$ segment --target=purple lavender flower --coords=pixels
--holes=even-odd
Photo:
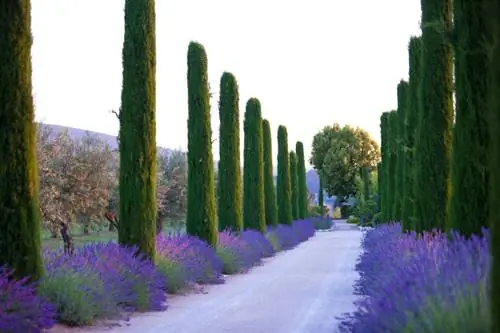
[[[34,285],[28,283],[26,279],[16,280],[12,278],[12,272],[5,267],[0,267],[0,332],[7,333],[16,333],[20,332],[27,333],[39,333],[46,329],[51,328],[55,322],[55,312],[53,307],[42,298],[37,296]]]

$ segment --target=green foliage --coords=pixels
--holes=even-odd
[[[299,195],[298,191],[298,187],[297,164],[297,158],[295,152],[291,151],[289,156],[290,166],[290,172],[291,188],[292,196],[291,194],[292,220],[297,220],[299,216],[299,212],[298,199]]]
[[[381,139],[381,157],[382,161],[381,172],[381,182],[379,185],[379,191],[381,198],[381,205],[382,219],[384,222],[389,221],[392,206],[390,204],[390,182],[391,176],[389,172],[390,158],[390,147],[389,142],[390,138],[389,133],[389,112],[383,112],[380,119]]]
[[[401,221],[403,199],[406,194],[404,192],[404,165],[406,161],[405,155],[406,153],[404,145],[404,140],[406,128],[405,127],[405,119],[407,110],[408,88],[408,82],[401,80],[397,87],[398,107],[397,114],[397,128],[395,144],[396,142],[396,168],[394,176],[396,178],[393,207],[393,215],[396,220]]]
[[[416,129],[418,126],[418,118],[421,111],[421,102],[419,93],[421,72],[422,41],[420,37],[411,37],[408,48],[409,50],[409,72],[408,95],[408,105],[406,114],[405,125],[406,126],[404,143],[406,160],[403,172],[403,188],[404,194],[402,210],[402,227],[406,230],[412,229],[414,219],[415,183],[415,174],[418,170],[415,170],[415,143]]]
[[[265,213],[266,221],[267,225],[278,225],[277,205],[273,171],[272,139],[270,125],[269,121],[264,119],[262,122],[263,142],[263,154],[264,176],[265,207]]]
[[[318,175],[319,179],[318,200],[318,206],[323,207],[324,207],[324,190],[323,177],[320,175]]]
[[[169,294],[173,294],[177,293],[186,287],[186,283],[185,279],[186,273],[182,264],[169,259],[164,257],[158,256],[156,263],[156,267],[159,273],[165,280],[165,284],[167,287],[167,291]]]
[[[155,252],[156,214],[155,182],[156,178],[156,126],[155,122],[156,106],[156,84],[155,9],[153,0],[136,1],[128,0],[125,3],[125,34],[123,46],[123,80],[121,96],[120,127],[120,169],[119,176],[120,188],[119,213],[120,219],[119,242],[124,245],[136,245],[139,251],[154,260]]]
[[[277,180],[277,194],[278,216],[278,223],[283,224],[291,224],[292,220],[292,210],[291,203],[292,197],[291,188],[290,171],[288,145],[288,139],[286,127],[280,125],[278,128],[278,154],[277,161],[278,159],[277,173],[278,171]]]
[[[350,224],[356,224],[356,225],[360,224],[361,221],[359,217],[352,215],[350,216],[349,216],[346,222]]]
[[[358,128],[355,129],[348,126],[341,128],[337,123],[332,126],[328,126],[314,136],[312,147],[312,155],[310,160],[322,179],[324,188],[328,194],[338,196],[342,199],[356,194],[355,178],[358,174],[361,167],[375,167],[379,159],[379,148],[377,143],[371,138],[367,132]]]
[[[228,229],[235,231],[239,231],[243,229],[242,208],[241,183],[240,150],[239,119],[239,98],[237,82],[234,76],[230,73],[224,72],[220,81],[220,96],[219,107],[220,129],[219,139],[220,147],[220,156],[218,172],[218,226],[220,231]]]
[[[235,274],[239,273],[241,269],[240,268],[241,264],[239,263],[235,253],[232,249],[220,246],[218,246],[216,250],[217,256],[221,259],[222,263],[222,273],[225,274]]]
[[[212,151],[209,90],[208,86],[207,63],[207,57],[204,47],[198,43],[192,41],[189,45],[187,58],[188,70],[188,107],[189,111],[188,118],[188,192],[186,226],[187,233],[197,237],[215,246],[217,242],[217,232],[215,204],[213,158]]]
[[[488,211],[487,200],[488,194],[486,180],[489,179],[488,158],[489,131],[487,115],[488,111],[489,61],[487,52],[483,47],[485,32],[482,1],[454,0],[454,26],[456,34],[455,61],[455,78],[456,100],[455,121],[453,133],[452,161],[451,170],[453,187],[450,200],[449,227],[458,230],[464,235],[481,234],[481,228],[486,227]]]
[[[493,37],[487,40],[487,45],[490,49],[490,64],[489,62],[491,84],[488,94],[488,115],[490,127],[489,128],[491,134],[495,133],[497,135],[490,135],[490,143],[488,149],[488,154],[490,157],[490,171],[489,203],[488,208],[489,212],[488,219],[488,224],[490,228],[491,242],[492,265],[490,274],[491,288],[490,294],[491,306],[491,315],[492,321],[491,332],[500,332],[500,206],[497,199],[500,198],[500,136],[497,134],[500,133],[500,92],[500,25],[497,18],[500,17],[500,2],[492,0],[485,0],[485,23],[488,30],[487,37]]]
[[[0,158],[0,266],[6,265],[15,270],[15,277],[29,277],[34,281],[42,275],[42,262],[40,254],[40,230],[37,169],[36,158],[34,113],[32,91],[31,53],[32,37],[31,33],[30,0],[0,1]]]
[[[261,106],[260,101],[255,98],[250,98],[246,105],[244,124],[244,182],[243,187],[244,191],[243,206],[243,223],[245,229],[253,229],[265,233],[266,229],[264,194],[264,175],[263,152],[263,144]]]
[[[116,307],[109,306],[108,297],[105,297],[105,292],[102,280],[96,272],[72,269],[59,269],[49,277],[42,279],[38,289],[41,296],[42,296],[54,305],[58,314],[58,321],[66,324],[78,326],[83,325],[88,325],[94,323],[97,318],[107,318],[117,313],[108,313],[109,309],[116,309]],[[97,297],[94,295],[102,295],[102,297]]]
[[[397,115],[396,111],[391,111],[388,116],[388,131],[387,135],[388,139],[388,167],[387,174],[388,186],[387,190],[388,196],[387,202],[388,210],[388,220],[395,220],[394,209],[396,182],[397,155]]]
[[[418,164],[414,167],[419,169],[416,194],[417,207],[416,211],[417,231],[436,229],[443,229],[448,219],[448,205],[451,189],[450,175],[453,110],[453,70],[452,49],[444,33],[451,31],[452,21],[452,0],[422,0],[422,40],[424,52],[422,52],[422,75],[420,84],[422,104],[417,137],[418,145],[416,151]]]
[[[324,206],[318,205],[313,205],[309,207],[309,210],[308,215],[314,217],[322,217],[326,215],[328,211],[328,208]]]
[[[307,215],[308,197],[308,193],[306,179],[306,172],[304,150],[303,143],[299,141],[296,144],[297,166],[298,195],[298,219],[304,219]]]

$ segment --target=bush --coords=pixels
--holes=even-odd
[[[298,241],[299,242],[303,242],[314,236],[315,232],[314,224],[312,221],[308,220],[298,220],[292,222],[292,227],[293,231],[295,234]]]
[[[350,224],[356,224],[356,225],[360,224],[361,221],[359,217],[351,215],[351,217],[350,215],[346,222]]]
[[[88,325],[99,319],[117,317],[121,315],[123,311],[130,312],[134,311],[163,310],[166,299],[164,291],[166,287],[163,279],[149,259],[141,255],[136,255],[137,248],[122,247],[114,242],[90,244],[77,248],[73,256],[69,256],[63,253],[61,249],[44,251],[45,268],[46,272],[40,283],[39,292],[54,305],[57,311],[58,320],[71,325]]]
[[[296,246],[299,242],[296,235],[293,230],[291,226],[282,224],[279,224],[275,227],[270,227],[267,235],[268,239],[272,239],[276,244],[275,246],[279,248],[280,251],[287,250],[292,248]]]
[[[164,258],[176,263],[182,265],[185,276],[185,280],[187,284],[200,283],[204,284],[211,283],[222,283],[222,261],[216,254],[215,250],[205,242],[193,236],[172,234],[167,235],[161,234],[157,236],[156,245],[157,254],[158,258]]]
[[[317,230],[330,230],[333,224],[333,220],[329,218],[312,217],[310,220],[314,224],[314,228]]]
[[[486,232],[480,237],[466,239],[455,234],[449,236],[439,232],[425,233],[421,236],[403,233],[400,224],[387,224],[367,232],[362,242],[364,250],[356,267],[361,275],[355,286],[356,294],[363,297],[356,302],[356,311],[343,317],[341,328],[342,332],[365,333],[405,332],[416,333],[452,332],[457,333],[480,332],[488,332],[490,320],[487,289],[490,265],[489,246],[489,238]]]
[[[254,253],[247,242],[241,239],[239,236],[228,231],[220,232],[218,238],[217,254],[222,261],[222,272],[225,274],[234,274],[243,272],[252,267],[255,263]]]
[[[12,271],[0,266],[0,332],[5,333],[16,333],[20,332],[27,333],[37,333],[42,331],[42,329],[49,329],[55,324],[55,312],[53,307],[42,298],[36,295],[34,286],[28,283],[26,279],[20,280],[12,279]]]

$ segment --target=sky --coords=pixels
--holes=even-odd
[[[240,97],[240,122],[242,127],[246,101],[253,96],[261,101],[263,117],[270,121],[273,138],[273,151],[276,162],[278,125],[285,125],[288,131],[289,149],[294,149],[296,141],[303,141],[307,160],[310,155],[313,136],[325,126],[337,123],[362,127],[379,142],[379,121],[381,113],[397,107],[396,87],[399,81],[408,77],[408,42],[411,35],[419,35],[420,0],[266,0],[243,1],[239,0],[156,0],[157,69],[156,73],[157,109],[157,144],[163,147],[187,149],[187,50],[190,40],[204,44],[207,53],[209,82],[213,93],[211,114],[213,139],[217,139],[219,128],[217,107],[220,77],[224,71],[232,72],[238,80]],[[124,31],[124,0],[32,0],[32,20],[33,44],[32,51],[34,100],[37,121],[79,128],[115,135],[119,128],[118,118],[109,111],[119,109],[122,75],[121,55]],[[218,159],[219,144],[216,140],[213,145],[214,158]]]

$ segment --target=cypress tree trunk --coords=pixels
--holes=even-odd
[[[187,79],[188,83],[188,150],[187,154],[188,176],[186,230],[189,235],[195,236],[213,246],[217,245],[217,231],[215,206],[214,177],[214,167],[212,151],[210,112],[210,106],[207,69],[207,56],[204,48],[200,43],[190,42],[188,49],[187,61],[188,67]]]
[[[401,80],[397,87],[398,108],[397,113],[397,128],[395,144],[396,154],[396,171],[395,173],[396,181],[394,197],[394,219],[395,219],[401,222],[402,214],[402,207],[404,195],[404,175],[405,153],[404,145],[405,131],[405,120],[407,104],[407,99],[408,83],[402,80]]]
[[[487,148],[489,143],[487,114],[488,110],[487,99],[489,80],[487,51],[483,47],[486,26],[484,20],[483,1],[454,0],[454,23],[456,40],[455,49],[455,76],[456,102],[455,125],[453,132],[452,164],[451,168],[452,180],[452,190],[450,202],[450,208],[449,227],[457,230],[467,236],[481,233],[481,228],[486,226],[488,211],[487,201],[488,163],[488,153]]]
[[[224,72],[220,81],[220,96],[219,107],[220,129],[219,139],[220,147],[220,156],[218,172],[218,226],[220,231],[226,230],[239,231],[243,229],[241,190],[240,144],[239,123],[239,96],[237,82],[234,76],[230,73]]]
[[[265,213],[266,221],[267,225],[278,225],[277,206],[276,197],[273,173],[272,148],[272,141],[271,130],[269,121],[264,119],[262,122],[263,142],[263,154],[264,176],[265,207]]]
[[[261,105],[259,100],[255,98],[250,98],[246,105],[244,124],[244,183],[243,187],[244,191],[244,201],[243,214],[244,228],[257,230],[265,234],[266,228],[265,210],[264,197],[264,176],[263,153],[262,119],[261,114]]]
[[[379,192],[381,200],[381,220],[385,222],[389,221],[391,208],[390,204],[389,191],[390,176],[389,171],[390,160],[389,143],[390,138],[389,137],[389,112],[383,112],[380,118],[381,140],[381,164],[382,162],[380,173]]]
[[[422,0],[422,40],[423,44],[421,89],[422,107],[422,115],[419,132],[420,148],[416,153],[421,155],[418,159],[419,163],[416,167],[421,169],[418,181],[420,190],[416,192],[419,207],[417,218],[423,230],[443,229],[448,219],[448,206],[451,189],[450,172],[453,113],[453,63],[451,46],[447,40],[447,34],[442,31],[450,32],[452,23],[452,0]]]
[[[119,144],[120,153],[119,192],[120,196],[119,205],[120,226],[119,233],[119,244],[137,246],[139,251],[154,260],[155,250],[156,216],[155,184],[156,178],[156,130],[155,123],[156,93],[155,26],[155,5],[153,0],[125,0],[125,34],[123,48],[123,79],[121,97]]]
[[[389,213],[388,218],[390,222],[396,220],[395,202],[396,200],[396,186],[397,154],[397,133],[398,117],[396,111],[389,112],[388,121],[388,145],[389,155],[388,176],[388,180],[389,184],[388,189],[388,205]]]
[[[37,280],[42,274],[42,261],[40,253],[40,228],[36,156],[34,112],[32,90],[31,47],[32,43],[31,26],[31,9],[29,0],[0,1],[0,190],[0,266],[5,265],[14,270],[16,278],[30,277],[32,281]]]
[[[489,104],[488,109],[490,137],[489,153],[490,159],[489,169],[491,170],[489,182],[489,200],[488,223],[490,228],[492,264],[490,276],[491,286],[490,296],[492,327],[491,333],[500,333],[500,206],[498,200],[500,197],[500,136],[497,134],[500,133],[500,23],[498,19],[500,16],[500,4],[498,0],[484,0],[486,19],[486,29],[485,38],[489,45],[487,45],[489,56],[490,87],[488,97]]]
[[[411,37],[409,44],[409,72],[408,95],[408,103],[405,123],[406,129],[405,133],[406,161],[403,172],[404,176],[404,182],[403,187],[404,193],[402,213],[403,229],[407,231],[414,229],[414,222],[415,181],[415,156],[415,143],[416,129],[418,126],[418,116],[420,113],[420,102],[419,93],[420,83],[422,43],[420,37]]]
[[[297,158],[295,152],[291,151],[290,152],[289,158],[290,164],[290,170],[291,190],[292,194],[291,196],[292,218],[294,220],[298,220],[299,213],[298,198],[298,188],[297,165]]]
[[[291,205],[292,195],[291,190],[290,171],[288,147],[288,140],[286,127],[280,125],[278,129],[278,158],[277,156],[278,164],[277,193],[278,215],[278,223],[283,224],[291,224],[292,220],[292,209]]]
[[[298,193],[298,218],[303,219],[307,217],[307,195],[306,172],[305,163],[304,150],[303,143],[299,141],[296,144],[297,168]]]

